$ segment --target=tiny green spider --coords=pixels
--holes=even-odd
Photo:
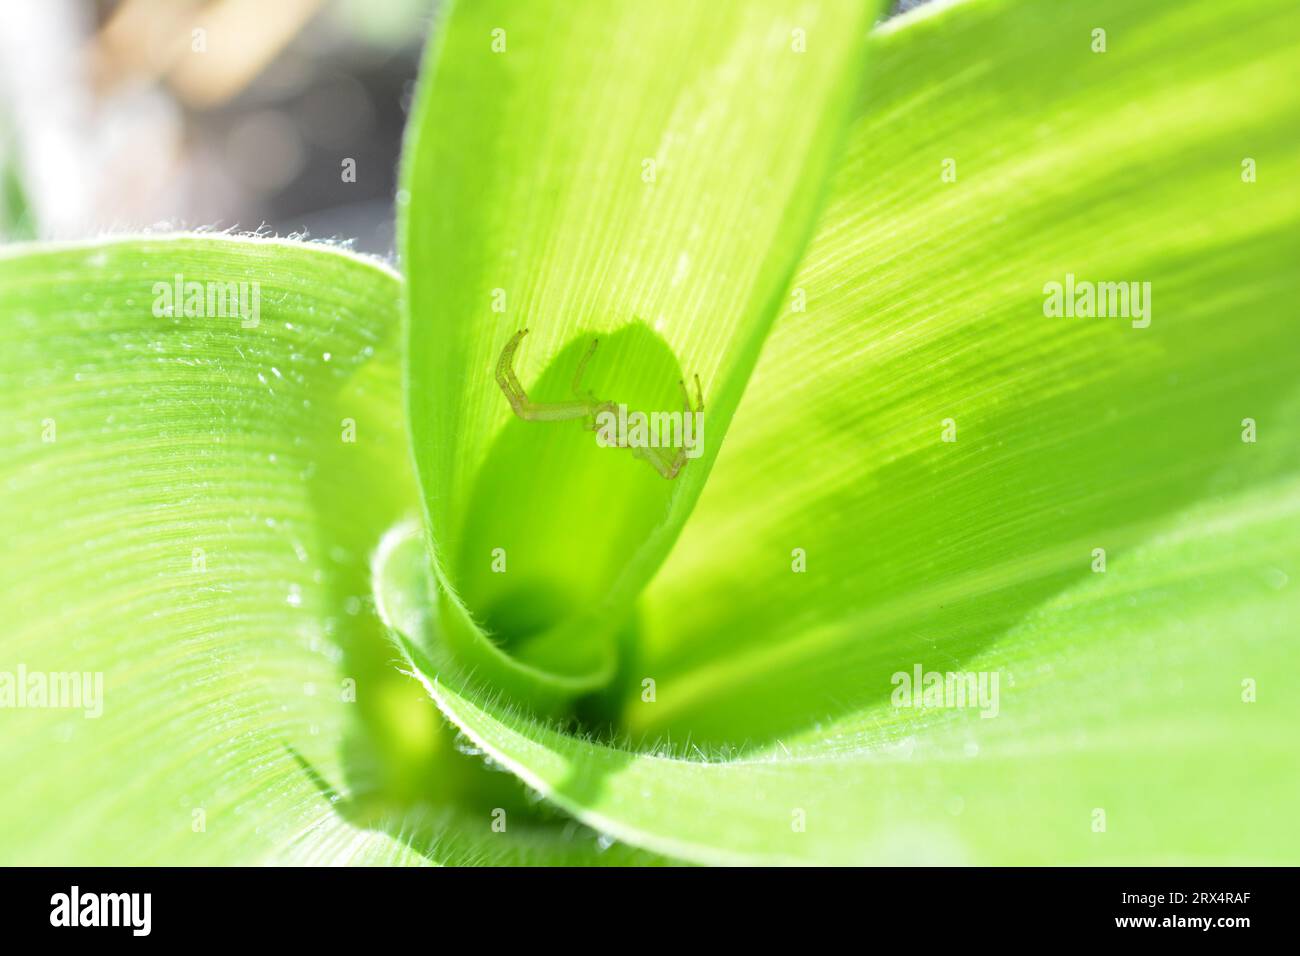
[[[617,414],[617,405],[612,401],[598,399],[589,389],[584,393],[580,385],[587,365],[600,341],[594,338],[577,365],[572,385],[575,400],[559,402],[533,402],[527,395],[514,370],[514,355],[529,329],[524,328],[514,334],[503,349],[496,366],[496,380],[517,416],[523,420],[548,422],[555,421],[581,420],[585,429],[595,431],[597,416],[602,413]],[[675,479],[689,459],[683,446],[670,453],[668,449],[648,446],[628,446],[625,436],[620,439],[618,447],[631,447],[634,457],[647,460],[664,479]],[[685,381],[679,379],[683,400],[683,409],[686,414],[703,413],[704,406],[699,375],[694,375],[697,401],[693,410]]]

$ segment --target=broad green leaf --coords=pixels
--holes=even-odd
[[[973,0],[902,18],[874,36],[871,84],[816,238],[792,284],[808,305],[775,326],[699,507],[643,600],[619,723],[632,743],[662,740],[658,754],[574,738],[444,679],[429,684],[443,708],[488,751],[562,806],[620,838],[697,860],[964,862],[1288,862],[1300,851],[1300,833],[1285,820],[1300,791],[1289,757],[1300,705],[1285,691],[1300,659],[1290,635],[1300,550],[1300,401],[1294,315],[1300,210],[1295,72],[1300,40],[1294,7],[1278,1],[1235,10],[1210,2],[1046,4]],[[998,673],[1003,684],[999,713],[893,707],[894,673],[925,670]],[[1045,316],[1044,286],[1071,273],[1082,280],[1151,282],[1151,321]],[[641,679],[656,680],[655,702],[641,700]],[[1243,442],[1244,419],[1257,423],[1258,442]],[[1095,572],[1094,548],[1107,549],[1105,573]]]
[[[399,672],[370,599],[369,560],[386,526],[418,510],[401,409],[397,352],[398,278],[384,266],[330,248],[276,241],[191,236],[7,249],[0,257],[0,516],[7,544],[0,558],[0,596],[7,613],[0,640],[0,861],[7,864],[478,862],[622,862],[646,857],[618,846],[602,854],[594,834],[533,810],[518,784],[461,751],[427,699]],[[68,674],[92,674],[81,708],[39,707],[38,689]],[[239,313],[207,298],[209,283],[244,283],[247,296]],[[202,298],[165,315],[165,294],[179,282],[201,283]],[[508,833],[491,830],[496,807],[509,814]]]
[[[873,2],[669,1],[586,5],[578,16],[562,2],[456,3],[440,25],[421,82],[406,149],[400,210],[404,273],[409,277],[408,396],[416,460],[443,587],[443,637],[485,682],[542,708],[607,683],[614,665],[613,641],[632,600],[664,557],[699,493],[807,235],[859,81]],[[625,450],[601,448],[579,422],[519,420],[493,378],[498,359],[514,332],[529,327],[514,364],[534,401],[572,402],[574,374],[594,337],[601,342],[586,368],[581,388],[640,412],[681,410],[680,380],[699,375],[706,413],[702,456],[669,481]]]
[[[1000,715],[986,721],[976,709],[906,711],[879,704],[734,759],[713,761],[635,752],[559,732],[498,704],[464,696],[447,684],[428,681],[434,699],[483,749],[561,806],[613,836],[685,858],[714,863],[968,864],[1291,864],[1300,844],[1287,815],[1300,797],[1294,766],[1294,731],[1300,711],[1289,685],[1300,659],[1290,635],[1300,606],[1294,580],[1300,569],[1300,482],[1293,481],[1182,516],[1166,531],[1036,608],[987,649],[961,661],[963,669],[1001,672]],[[1242,702],[1245,678],[1257,680],[1258,702]],[[926,667],[955,667],[927,654]]]
[[[788,732],[815,716],[831,717],[875,701],[902,659],[959,662],[1046,599],[1090,572],[1095,547],[1116,557],[1183,506],[1294,472],[1298,452],[1278,415],[1295,393],[1300,353],[1291,306],[1300,292],[1300,189],[1289,172],[1300,160],[1300,102],[1279,79],[1293,72],[1300,40],[1294,8],[1276,2],[1233,14],[1213,3],[1008,5],[975,1],[880,36],[873,57],[880,75],[841,168],[831,206],[795,282],[807,295],[808,313],[787,317],[774,329],[710,486],[672,559],[646,598],[641,668],[660,682],[658,707],[629,703],[624,714],[637,732],[730,742]],[[1150,282],[1151,319],[1046,317],[1044,284],[1080,279]],[[1241,442],[1245,417],[1265,430],[1258,446]],[[1107,30],[1107,52],[1092,52],[1094,27]],[[791,573],[796,547],[806,555],[806,573]],[[956,183],[940,178],[948,158],[956,160]],[[1245,157],[1263,174],[1243,183]],[[953,420],[956,442],[943,442],[944,419]],[[915,76],[944,77],[919,87]]]

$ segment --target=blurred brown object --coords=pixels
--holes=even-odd
[[[284,49],[319,10],[323,0],[125,0],[112,12],[96,38],[96,83],[104,89],[142,78],[164,81],[181,101],[193,108],[212,108],[236,96]]]

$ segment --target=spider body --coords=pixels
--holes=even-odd
[[[527,421],[549,422],[579,420],[587,430],[597,431],[597,418],[603,415],[616,415],[618,406],[614,402],[597,398],[590,390],[584,391],[581,383],[587,366],[600,341],[594,338],[578,363],[572,383],[573,400],[558,402],[536,402],[529,398],[514,370],[514,357],[519,345],[530,329],[524,328],[514,334],[503,349],[496,366],[495,375],[496,381],[518,417]],[[663,478],[670,480],[676,478],[690,458],[684,446],[673,449],[629,444],[625,436],[616,443],[616,447],[631,448],[634,457],[648,461]],[[678,382],[683,397],[683,409],[686,415],[703,413],[702,388],[697,374],[694,378],[697,399],[696,407],[692,409],[689,392],[683,379]]]

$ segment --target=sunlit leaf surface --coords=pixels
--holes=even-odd
[[[401,200],[404,270],[409,280],[409,401],[416,458],[443,581],[448,637],[486,681],[542,707],[608,683],[615,637],[632,600],[665,555],[702,487],[788,278],[804,246],[863,71],[863,51],[874,3],[845,0],[825,3],[675,0],[663,3],[570,4],[457,3],[437,30],[409,131]],[[523,386],[536,402],[574,401],[574,373],[594,337],[601,341],[583,376],[582,389],[636,411],[681,411],[680,379],[699,377],[706,411],[702,454],[670,481],[626,450],[601,448],[579,421],[540,422],[517,419],[492,374],[511,335],[529,327],[514,364]]]
[[[6,529],[0,581],[7,617],[0,641],[0,696],[21,676],[28,692],[0,707],[0,863],[137,863],[622,862],[630,853],[620,847],[601,853],[593,834],[560,822],[539,822],[516,783],[461,752],[418,688],[398,673],[370,596],[369,558],[385,528],[416,508],[400,408],[396,334],[399,280],[382,266],[325,247],[213,237],[127,240],[8,252],[0,259],[0,524]],[[214,283],[245,283],[247,309],[222,315],[210,311],[206,292]],[[164,291],[177,282],[201,284],[194,311],[163,315]],[[64,676],[91,676],[59,701],[35,696]],[[504,834],[491,829],[497,808],[513,822]]]
[[[704,861],[1013,862],[1218,862],[1294,860],[1298,834],[1276,815],[1300,795],[1290,758],[1299,706],[1285,689],[1298,664],[1295,644],[1300,408],[1294,310],[1298,287],[1297,97],[1278,77],[1293,74],[1300,46],[1290,5],[965,2],[918,14],[878,32],[869,55],[872,79],[817,236],[792,284],[791,308],[772,332],[704,496],[667,563],[646,592],[616,720],[626,745],[579,739],[446,680],[430,687],[445,710],[487,749],[564,807],[623,838]],[[1078,280],[1151,282],[1150,313],[1102,319],[1045,315],[1045,284]],[[917,668],[999,677],[996,706],[896,707],[897,674]],[[1095,27],[1106,29],[1107,52],[1093,52]],[[1261,173],[1244,180],[1247,157]]]

